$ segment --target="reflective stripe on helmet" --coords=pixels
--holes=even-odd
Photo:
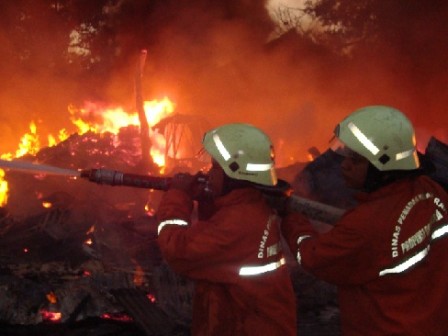
[[[214,135],[213,133],[213,139],[216,146],[219,152],[224,159],[225,161],[229,160],[231,156],[227,149],[225,147],[219,136],[215,133]]]
[[[281,258],[279,261],[260,266],[247,266],[241,267],[239,271],[239,275],[244,276],[250,276],[262,274],[273,271],[279,268],[285,264],[286,262],[285,258]]]
[[[231,157],[231,155],[224,145],[219,136],[215,133],[214,135],[213,133],[213,139],[216,146],[219,152],[225,161],[228,161]],[[274,165],[272,163],[264,164],[252,163],[248,163],[246,166],[246,170],[249,171],[268,171],[272,169]]]
[[[400,160],[404,159],[412,155],[415,151],[415,149],[413,149],[399,153],[396,154],[396,159],[397,161]]]
[[[273,164],[272,163],[266,164],[260,164],[248,163],[246,167],[246,170],[249,171],[267,171],[273,168]]]
[[[185,226],[189,224],[185,220],[179,219],[169,219],[171,220],[166,220],[159,223],[158,228],[158,233],[159,235],[161,231],[165,225],[174,225]]]
[[[379,151],[378,147],[369,139],[367,137],[353,122],[348,123],[348,127],[354,136],[360,141],[362,145],[374,155],[376,155]]]
[[[392,274],[401,273],[407,270],[421,261],[428,255],[430,248],[430,242],[427,246],[416,254],[397,265],[391,268],[385,269],[379,272],[379,276],[383,276],[388,274]],[[448,224],[445,223],[440,227],[435,230],[431,235],[431,241],[432,241],[445,235],[448,233]]]

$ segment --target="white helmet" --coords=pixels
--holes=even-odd
[[[411,170],[419,168],[420,164],[416,149],[416,142],[414,130],[412,124],[406,116],[398,110],[387,106],[368,106],[357,110],[351,114],[338,124],[335,130],[336,140],[340,141],[339,145],[344,145],[353,151],[364,157],[378,169],[381,171],[398,170]],[[332,144],[333,150],[338,146],[337,141]]]
[[[203,140],[204,149],[216,160],[223,169],[226,175],[232,178],[240,180],[245,180],[263,185],[272,186],[277,185],[277,178],[274,166],[274,155],[273,146],[268,136],[261,130],[249,124],[237,123],[233,123],[218,127],[206,133]]]

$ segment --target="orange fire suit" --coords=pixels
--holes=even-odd
[[[304,218],[297,214],[288,215],[282,224],[283,232],[292,251],[303,268],[323,280],[338,285],[342,332],[344,336],[374,335],[403,336],[439,336],[448,335],[448,218],[447,214],[448,196],[440,186],[426,176],[421,176],[394,182],[362,197],[358,206],[344,215],[329,232],[316,236]]]
[[[191,216],[193,209],[193,202],[187,194],[179,190],[167,190],[158,208],[159,233],[158,241],[163,257],[176,272],[195,280],[195,290],[193,306],[192,335],[283,335],[297,335],[295,297],[290,276],[281,247],[279,221],[258,190],[252,188],[236,189],[215,200],[215,211],[209,219],[196,221],[191,225]]]

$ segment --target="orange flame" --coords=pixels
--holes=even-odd
[[[72,105],[68,106],[68,110],[70,115],[70,120],[76,128],[76,132],[81,135],[88,132],[101,133],[109,132],[116,135],[118,134],[121,128],[129,126],[140,126],[138,112],[129,113],[123,107],[104,107],[99,104],[92,102],[86,102],[84,108],[77,108]],[[144,101],[144,109],[147,120],[150,127],[148,135],[152,141],[152,145],[150,154],[155,164],[157,164],[162,172],[165,165],[165,141],[164,136],[153,131],[151,127],[157,124],[159,121],[173,113],[175,109],[175,104],[165,97],[161,100]],[[41,138],[38,133],[36,123],[31,121],[29,127],[30,131],[22,136],[19,143],[18,148],[15,153],[8,153],[0,154],[0,159],[10,160],[21,157],[27,154],[36,155],[41,147]],[[68,138],[69,134],[65,127],[58,131],[57,137],[51,134],[46,135],[48,147],[54,146]],[[8,197],[8,183],[4,178],[5,172],[0,169],[0,206],[6,205]],[[49,206],[47,203],[42,206]]]
[[[57,297],[55,293],[53,292],[51,292],[47,294],[46,297],[49,302],[53,304],[57,303]]]
[[[45,208],[47,208],[47,209],[52,207],[52,203],[50,202],[42,202],[42,206]]]
[[[0,206],[4,206],[7,202],[8,198],[8,185],[7,181],[4,180],[5,173],[4,170],[0,169]]]
[[[84,107],[80,109],[69,105],[70,119],[77,128],[79,134],[83,134],[87,132],[103,133],[108,132],[115,134],[119,133],[120,128],[130,126],[139,126],[139,115],[135,112],[131,114],[121,107],[103,107],[93,102],[86,102]],[[146,118],[150,127],[148,135],[152,141],[152,145],[150,154],[154,162],[162,169],[165,164],[165,141],[164,136],[155,132],[150,128],[163,119],[173,113],[176,105],[165,96],[162,100],[144,101],[144,109]]]

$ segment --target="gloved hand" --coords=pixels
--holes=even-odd
[[[281,217],[283,217],[289,214],[292,210],[290,206],[290,199],[287,195],[283,195],[279,196],[275,195],[277,196],[266,196],[268,202],[271,207],[276,210],[277,214]]]
[[[190,194],[192,187],[196,180],[195,176],[192,175],[188,173],[176,173],[172,178],[170,186],[170,189],[174,189],[181,190],[187,193],[188,194]]]

